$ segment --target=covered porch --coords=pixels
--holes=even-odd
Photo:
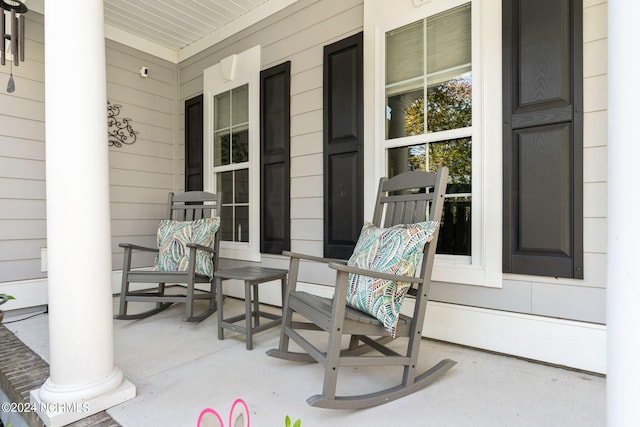
[[[114,342],[115,362],[137,389],[137,396],[98,414],[71,424],[77,426],[101,425],[108,426],[157,426],[162,425],[193,426],[202,409],[209,407],[219,412],[227,425],[232,403],[238,398],[245,399],[249,409],[251,426],[283,426],[287,415],[294,421],[299,418],[304,426],[469,426],[602,426],[606,424],[605,380],[602,376],[535,363],[516,358],[430,340],[422,340],[420,361],[426,366],[441,358],[451,358],[458,361],[457,365],[440,380],[423,390],[388,404],[364,410],[349,411],[314,408],[305,403],[306,398],[321,391],[322,370],[318,365],[294,363],[268,357],[264,351],[277,346],[279,329],[275,328],[256,334],[253,351],[247,351],[242,335],[228,332],[223,342],[217,339],[215,315],[197,324],[182,322],[183,306],[176,305],[143,321],[114,321]],[[6,325],[7,330],[0,331],[3,336],[11,332],[46,362],[49,358],[48,315],[44,314]],[[343,390],[377,384],[385,380],[384,374],[377,372],[368,380],[363,380],[363,367],[356,372],[344,369]],[[243,304],[239,299],[226,298],[225,310],[241,312]],[[28,317],[27,313],[16,313],[4,319],[8,322]],[[6,375],[7,366],[3,362],[0,376]],[[41,381],[45,381],[49,373],[43,371]],[[117,295],[114,299],[114,311],[118,302]]]
[[[229,333],[225,341],[217,341],[214,317],[195,325],[180,322],[182,308],[178,306],[144,321],[113,321],[113,342],[110,286],[121,262],[113,247],[130,235],[150,240],[167,190],[181,190],[185,145],[183,100],[203,92],[202,69],[237,53],[281,23],[275,18],[260,21],[222,43],[208,38],[209,50],[195,57],[167,59],[149,50],[134,51],[111,33],[108,39],[106,60],[77,55],[71,45],[61,51],[53,38],[29,51],[38,57],[36,78],[17,80],[18,90],[38,92],[37,108],[15,96],[15,111],[0,113],[1,124],[7,123],[9,155],[2,168],[9,178],[1,188],[11,194],[16,182],[28,182],[30,191],[3,199],[5,254],[1,292],[15,293],[23,307],[48,303],[52,313],[5,325],[53,370],[25,369],[43,377],[34,390],[50,377],[54,386],[87,384],[87,397],[96,395],[91,377],[120,374],[135,387],[135,398],[120,400],[100,415],[110,418],[100,425],[193,425],[201,409],[213,407],[226,419],[234,399],[241,397],[248,403],[252,425],[283,425],[286,414],[304,425],[562,425],[599,425],[610,424],[636,423],[634,392],[637,388],[639,348],[633,330],[638,318],[636,277],[637,235],[633,210],[628,208],[628,194],[633,194],[637,145],[630,143],[638,105],[622,76],[639,67],[636,58],[625,53],[633,43],[638,7],[618,1],[584,1],[587,38],[585,60],[585,191],[585,252],[591,256],[585,281],[502,276],[499,262],[490,265],[498,271],[497,289],[440,281],[440,302],[453,298],[460,307],[479,307],[499,314],[521,312],[536,320],[570,319],[579,321],[579,329],[606,328],[607,345],[585,338],[590,347],[606,351],[607,397],[603,377],[429,340],[423,342],[422,364],[445,356],[457,360],[459,365],[431,387],[399,401],[364,411],[330,411],[308,407],[304,399],[320,390],[321,368],[268,358],[263,352],[277,345],[277,329],[256,336],[254,351],[247,351],[241,336]],[[267,47],[262,69],[289,58],[299,68],[294,76],[294,133],[293,172],[296,249],[321,248],[322,126],[322,76],[317,53],[323,45],[364,28],[364,2],[354,1],[354,6],[311,27],[305,49],[299,51],[297,32]],[[72,282],[61,275],[72,270],[58,257],[67,254],[67,218],[66,190],[85,184],[94,199],[81,202],[97,208],[86,227],[99,236],[92,262],[79,261],[88,271]],[[108,163],[100,144],[88,144],[79,131],[70,139],[66,119],[71,116],[90,129],[86,134],[103,143],[104,81],[110,98],[127,105],[147,140],[127,151],[110,150]],[[515,340],[539,349],[552,348],[569,355],[594,355],[592,351],[529,329],[510,342],[498,327],[491,332],[516,355]],[[47,96],[46,110],[59,113],[59,120],[48,117],[45,155],[44,54],[48,70],[58,70],[57,78],[47,77],[47,90],[61,89]],[[48,15],[48,30],[56,29],[60,40],[68,42],[68,13],[62,10],[63,18]],[[484,339],[490,328],[468,319],[456,332]],[[49,272],[41,271],[47,252],[23,258],[14,241],[41,250],[47,238]],[[80,39],[91,39],[98,52],[105,37],[89,24]],[[287,22],[298,22],[293,10],[303,3],[322,9],[326,2],[281,1],[294,6]],[[501,199],[486,197],[489,205],[500,218]],[[484,169],[492,171],[500,188],[499,167],[489,162]],[[85,168],[68,177],[69,163]],[[35,15],[37,27],[43,33],[44,16]],[[329,27],[336,31],[316,42],[315,34],[325,34]],[[75,425],[97,425],[94,416]],[[433,2],[414,0],[411,7],[418,8]],[[98,340],[78,347],[79,337]],[[88,79],[92,89],[84,91],[78,83]],[[149,78],[137,72],[151,64]],[[85,105],[92,105],[95,114],[87,118]],[[87,287],[87,277],[100,277]],[[499,228],[498,221],[483,231]],[[270,257],[266,264],[283,261]],[[499,322],[511,325],[506,315]],[[93,371],[83,375],[81,366]],[[229,299],[229,307],[241,302]]]

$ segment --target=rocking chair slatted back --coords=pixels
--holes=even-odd
[[[171,219],[185,221],[195,220],[205,218],[211,216],[212,209],[216,210],[219,195],[200,191],[191,191],[180,194],[169,193],[169,197],[167,211],[167,219]]]

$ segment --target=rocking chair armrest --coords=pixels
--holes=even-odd
[[[211,253],[215,253],[215,249],[207,246],[202,245],[195,243],[188,243],[185,245],[189,248],[195,248],[198,250],[200,250]]]
[[[398,275],[374,271],[350,266],[342,264],[334,263],[330,263],[329,267],[337,270],[349,273],[370,277],[399,282],[423,283],[423,278],[415,276]]]
[[[346,261],[339,259],[327,258],[315,256],[299,253],[287,251],[283,251],[283,255],[288,256],[291,258],[295,258],[308,261],[312,261],[327,264],[331,263],[344,264],[346,265]]]
[[[128,248],[134,250],[152,252],[159,252],[158,248],[154,248],[137,245],[129,243],[121,243],[120,242],[119,247],[124,248]]]

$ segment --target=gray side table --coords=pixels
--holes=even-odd
[[[284,299],[288,270],[249,266],[215,271],[215,282],[217,301],[218,339],[224,340],[224,329],[229,329],[246,335],[246,349],[251,350],[253,346],[252,341],[253,334],[281,324],[282,316],[276,314],[264,312],[259,309],[259,284],[276,280],[281,280],[282,302]],[[223,312],[223,297],[222,282],[229,279],[243,280],[245,289],[245,313],[224,319]],[[266,323],[260,324],[260,318],[271,319]],[[244,325],[237,323],[245,319]]]

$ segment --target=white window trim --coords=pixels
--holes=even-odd
[[[249,221],[250,227],[249,242],[231,242],[223,241],[220,245],[220,256],[224,258],[246,260],[260,262],[260,216],[259,204],[260,200],[259,161],[260,152],[259,147],[259,107],[261,52],[261,46],[257,45],[236,55],[225,58],[219,63],[205,69],[203,73],[204,115],[204,145],[203,149],[204,163],[204,191],[216,192],[216,178],[213,172],[213,104],[214,96],[245,84],[249,85],[248,101],[249,111],[249,185],[250,190],[249,201]]]
[[[502,51],[501,28],[502,7],[500,0],[472,0],[473,123],[472,139],[473,143],[472,174],[473,189],[472,204],[472,257],[436,256],[432,278],[436,281],[495,287],[502,287],[502,82]],[[385,109],[385,57],[384,52],[385,32],[452,8],[469,0],[441,0],[429,2],[398,2],[390,9],[388,0],[369,0],[364,3],[364,49],[365,121],[374,125],[365,127],[365,141],[372,141],[365,149],[365,195],[375,195],[378,177],[386,175],[386,154],[385,133],[384,114],[377,114]],[[368,196],[365,200],[365,212],[373,212],[375,199]]]

